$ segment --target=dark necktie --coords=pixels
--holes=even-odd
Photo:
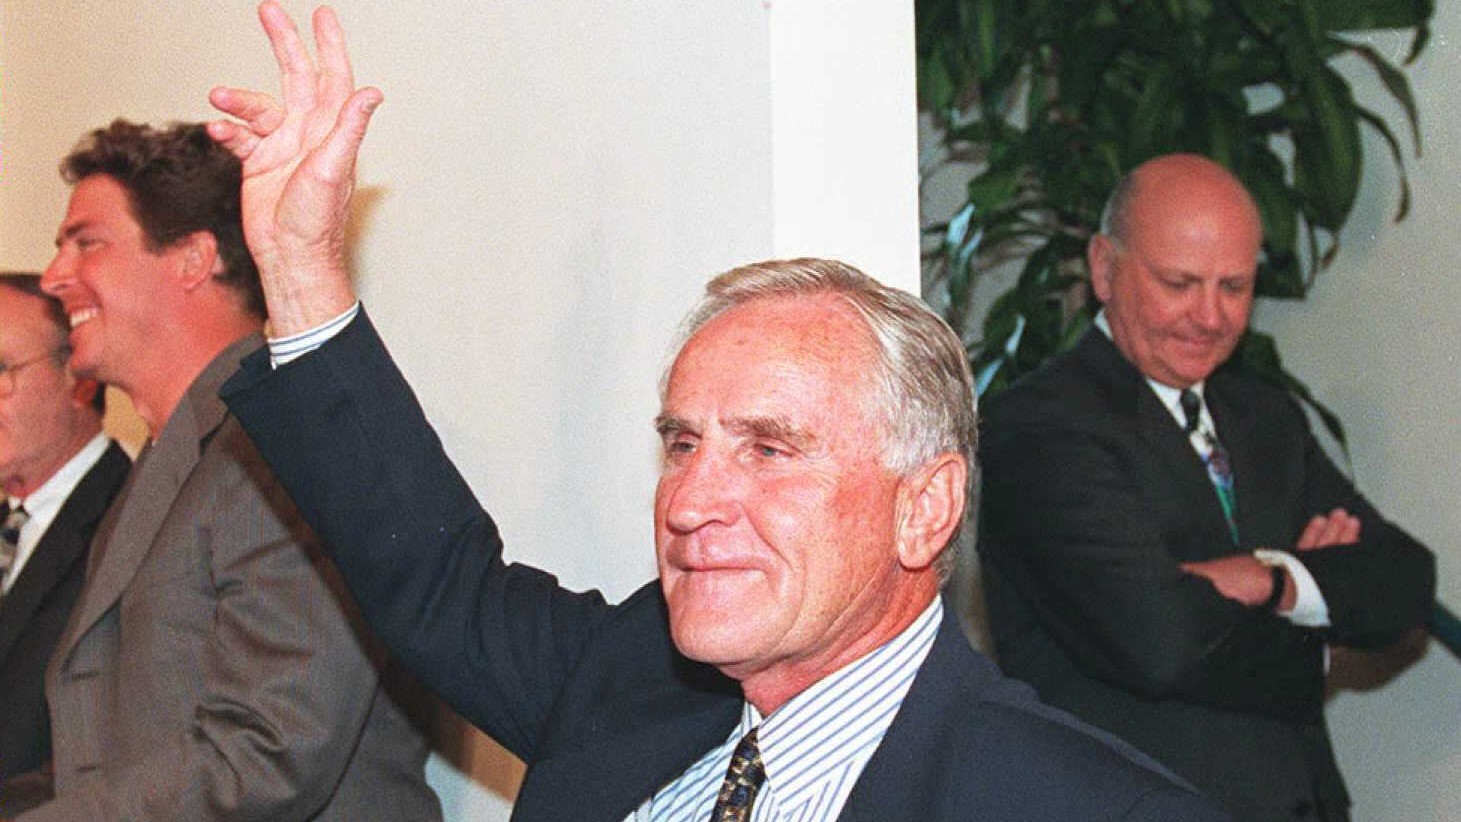
[[[22,505],[11,510],[7,503],[0,531],[0,596],[3,596],[3,587],[7,582],[10,575],[10,571],[16,560],[21,529],[28,520],[29,515]]]
[[[749,819],[753,803],[759,790],[765,779],[765,769],[760,757],[757,738],[759,727],[753,729],[741,739],[734,752],[712,813],[710,822],[745,822]]]
[[[1200,435],[1209,449],[1204,461],[1209,477],[1217,495],[1234,543],[1238,543],[1238,534],[1236,522],[1236,503],[1233,474],[1227,452],[1211,429],[1202,429]],[[1203,399],[1191,389],[1183,389],[1179,399],[1186,421],[1184,431],[1189,435],[1199,431]]]

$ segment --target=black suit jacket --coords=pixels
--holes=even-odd
[[[88,548],[97,525],[127,476],[130,460],[120,447],[113,442],[76,486],[47,529],[11,590],[0,602],[0,780],[35,770],[50,759],[51,737],[44,687],[44,671],[74,604],[84,578]]]
[[[1234,471],[1240,545],[1234,544],[1203,463],[1152,389],[1105,335],[1094,329],[1073,349],[990,402],[984,423],[984,484],[980,552],[997,656],[1007,673],[1033,683],[1044,699],[1129,740],[1225,803],[1244,820],[1302,819],[1320,807],[1340,819],[1349,805],[1323,720],[1325,642],[1366,647],[1386,643],[1424,620],[1434,589],[1434,561],[1429,551],[1380,516],[1322,453],[1297,405],[1273,387],[1229,373],[1216,373],[1206,383],[1205,396]],[[1359,544],[1299,554],[1326,598],[1333,628],[1313,631],[1223,598],[1207,580],[1180,571],[1179,563],[1212,559],[1264,547],[1290,550],[1308,518],[1336,507],[1345,508],[1363,521]]]
[[[529,764],[513,819],[620,821],[731,732],[743,701],[737,682],[678,654],[670,638],[666,608],[658,584],[647,585],[619,606],[608,606],[597,593],[570,594],[541,570],[503,563],[497,530],[452,465],[368,321],[363,316],[321,349],[272,373],[265,358],[255,356],[223,390],[225,399],[325,541],[375,629],[396,656],[463,715]],[[898,716],[864,772],[841,815],[842,820],[1222,819],[1207,802],[1147,767],[1149,760],[1119,742],[1037,703],[1029,689],[1005,678],[964,640],[953,619],[948,617]]]

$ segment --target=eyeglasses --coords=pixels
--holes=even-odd
[[[57,352],[53,351],[41,354],[31,358],[17,362],[8,363],[0,362],[0,396],[8,396],[14,393],[16,386],[16,374],[21,370],[31,365],[44,360],[54,358]]]

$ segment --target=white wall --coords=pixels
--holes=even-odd
[[[842,256],[887,281],[917,288],[911,4],[751,0],[718,3],[464,0],[412,4],[338,0],[361,80],[386,91],[360,164],[354,257],[359,289],[464,473],[503,525],[511,558],[551,567],[569,584],[621,597],[653,575],[649,508],[653,485],[655,386],[675,325],[709,274],[764,256]],[[146,3],[75,0],[0,0],[0,268],[44,266],[68,192],[55,173],[56,162],[84,131],[120,116],[149,121],[209,118],[206,90],[217,83],[274,89],[274,71],[265,40],[246,0],[156,0]],[[518,770],[505,754],[476,738],[448,732],[431,774],[453,819],[503,819]],[[297,17],[308,13],[306,3],[288,0]]]

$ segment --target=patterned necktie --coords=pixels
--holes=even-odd
[[[750,817],[751,809],[757,794],[765,779],[765,770],[760,755],[757,738],[759,727],[753,729],[741,739],[734,752],[712,813],[710,822],[746,822]]]
[[[1199,432],[1208,449],[1204,462],[1211,482],[1216,492],[1232,538],[1235,544],[1240,542],[1236,522],[1236,502],[1233,473],[1227,452],[1210,428],[1205,428]],[[1180,393],[1180,403],[1186,419],[1184,430],[1189,436],[1198,431],[1201,420],[1202,398],[1189,388]]]
[[[2,526],[0,524],[0,596],[3,596],[3,587],[7,584],[11,568],[16,560],[21,529],[28,520],[30,516],[23,506],[18,506],[11,511],[7,504]]]

